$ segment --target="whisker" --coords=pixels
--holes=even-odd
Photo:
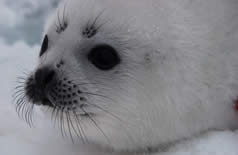
[[[95,107],[99,109],[113,117],[113,118],[118,120],[122,122],[125,122],[123,120],[114,114],[107,110],[103,108],[102,107],[95,104],[91,103],[87,101],[87,104]]]
[[[31,123],[31,127],[35,126],[34,125],[33,121],[34,123],[34,117],[33,119],[34,115],[33,117],[34,112],[33,114],[34,106],[34,104],[31,104],[30,109],[29,115],[30,117],[29,118],[31,119],[29,119]]]
[[[16,83],[23,84],[25,84],[25,81],[16,81]]]
[[[104,12],[105,10],[104,8],[96,17],[93,23],[92,22],[92,26],[93,28],[96,24],[98,20]]]
[[[15,89],[19,89],[20,88],[24,90],[23,88],[26,86],[23,85],[19,85],[15,87]]]
[[[109,22],[109,21],[110,20],[106,21],[103,23],[102,23],[96,27],[96,31],[100,30],[101,28],[102,27]]]
[[[25,119],[29,126],[32,127],[33,122],[32,119],[32,115],[31,115],[33,103],[30,107],[29,104],[26,104],[26,110],[25,115]]]
[[[55,21],[55,25],[56,31],[58,34],[60,29],[56,22]]]
[[[74,117],[76,120],[77,121],[76,124],[78,130],[81,138],[82,138],[83,143],[85,143],[84,137],[88,143],[88,141],[87,138],[84,132],[80,122],[76,113],[74,112],[76,111],[73,111]]]
[[[60,29],[62,28],[61,22],[60,19],[60,11],[58,10],[57,12],[58,22]]]
[[[89,83],[83,82],[85,83],[76,84],[77,86],[90,85],[96,85],[98,83],[93,83],[87,82]],[[80,79],[78,79],[72,79],[71,78],[72,82],[77,82],[75,81]]]
[[[83,108],[81,108],[84,113],[86,113],[86,114],[91,121],[92,121],[95,126],[101,133],[106,139],[108,143],[109,144],[110,144],[110,140],[109,139],[104,132],[96,122],[91,116],[90,114],[86,112]]]
[[[18,94],[23,92],[24,93],[25,92],[23,88],[19,89],[17,89],[15,93],[14,91],[13,97],[17,95]]]
[[[24,91],[19,91],[19,92],[14,94],[13,98],[13,102],[14,102],[18,99],[19,99],[20,96],[24,95]]]
[[[64,118],[64,108],[61,108],[60,117],[60,122],[61,126],[60,124],[61,127],[61,131],[62,135],[64,138],[68,136],[67,135],[65,131]]]
[[[16,103],[17,106],[15,107],[18,109],[16,109],[19,116],[20,116],[20,112],[22,108],[23,103],[24,105],[25,99],[24,100],[25,96],[24,94],[21,96],[20,96]]]
[[[22,96],[18,97],[20,98],[16,100],[16,104],[15,108],[17,112],[19,111],[17,111],[22,104],[23,100],[24,102],[23,98],[23,94],[20,95]]]
[[[22,104],[22,109],[21,114],[22,116],[26,115],[27,106],[27,102],[25,100],[23,106]],[[27,121],[26,119],[26,116],[25,118],[23,117],[24,120]],[[29,122],[27,122],[27,123],[28,123]]]
[[[66,116],[66,120],[69,133],[71,139],[73,143],[74,143],[74,142],[71,129],[69,121],[69,115],[67,111],[65,112]]]
[[[81,92],[84,94],[96,96],[106,98],[104,99],[108,99],[116,103],[116,101],[111,98],[108,97],[100,94],[97,94],[89,92]]]
[[[68,26],[67,25],[67,22],[66,19],[67,21],[66,16],[66,12],[65,14],[66,10],[67,2],[65,2],[63,12],[63,19],[64,27]]]
[[[26,71],[21,72],[27,77],[30,75],[29,71],[25,72]]]
[[[22,80],[26,81],[28,79],[25,77],[17,77],[17,80]]]
[[[60,109],[59,111],[56,107],[54,108],[56,112],[55,113],[54,126],[56,126],[57,122],[57,118],[59,121],[60,116],[59,118],[60,111]]]
[[[51,111],[51,122],[52,120],[55,128],[56,122],[56,117],[57,109],[55,108],[54,107]],[[54,120],[54,121],[53,122],[53,120]]]
[[[75,128],[73,123],[71,119],[71,115],[69,113],[69,123],[71,124],[72,128],[76,135],[79,139],[83,137],[80,135],[79,137],[77,130]]]

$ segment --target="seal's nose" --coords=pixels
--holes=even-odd
[[[39,69],[35,72],[35,81],[36,85],[42,88],[44,88],[49,84],[55,79],[56,74],[54,70],[48,67],[44,67]]]

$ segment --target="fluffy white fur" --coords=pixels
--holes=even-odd
[[[93,84],[82,89],[108,97],[104,98],[97,96],[90,97],[90,101],[105,109],[111,113],[92,107],[85,110],[96,114],[95,118],[101,131],[88,119],[82,119],[84,133],[91,144],[104,148],[122,152],[142,152],[149,148],[153,150],[169,144],[199,135],[209,130],[229,130],[238,128],[238,112],[234,110],[234,101],[238,96],[238,11],[238,4],[236,0],[208,0],[204,1],[194,0],[113,0],[70,0],[61,4],[57,12],[51,17],[44,34],[48,34],[50,42],[48,51],[40,60],[37,68],[47,65],[53,65],[63,59],[65,63],[64,74],[73,79],[77,79],[77,84],[88,82]],[[106,43],[117,49],[122,60],[121,64],[111,71],[107,72],[100,71],[87,61],[86,55],[87,49],[101,43]],[[98,17],[96,25],[101,26],[98,32],[93,38],[84,39],[81,33],[87,24],[94,21]],[[58,21],[58,13],[62,21],[64,6],[68,24],[66,30],[57,35],[55,25]]]

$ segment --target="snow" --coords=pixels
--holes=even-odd
[[[16,85],[16,77],[20,75],[24,75],[23,72],[28,72],[35,66],[39,50],[39,46],[35,46],[31,47],[23,42],[18,42],[12,45],[5,43],[3,39],[0,39],[0,72],[1,70],[0,79],[0,97],[1,101],[0,114],[0,155],[66,155],[91,155],[100,154],[105,155],[105,153],[100,153],[93,149],[85,146],[79,147],[62,138],[59,133],[53,134],[55,130],[45,125],[36,125],[36,127],[31,128],[23,121],[19,119],[15,111],[14,105],[12,103],[12,96],[14,88]],[[238,155],[238,133],[230,131],[219,131],[205,134],[192,140],[185,141],[173,147],[167,152],[160,154],[163,155],[234,155]]]
[[[166,153],[162,153],[161,155],[237,155],[238,153],[238,146],[237,148],[238,140],[238,132],[224,131],[217,132],[219,131],[215,132],[208,133],[202,136],[190,141],[188,141],[184,143],[179,144],[170,150]]]

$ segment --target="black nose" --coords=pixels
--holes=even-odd
[[[44,88],[49,84],[55,79],[55,76],[56,74],[54,70],[48,67],[44,67],[39,69],[35,72],[35,81],[38,86],[42,88]]]

